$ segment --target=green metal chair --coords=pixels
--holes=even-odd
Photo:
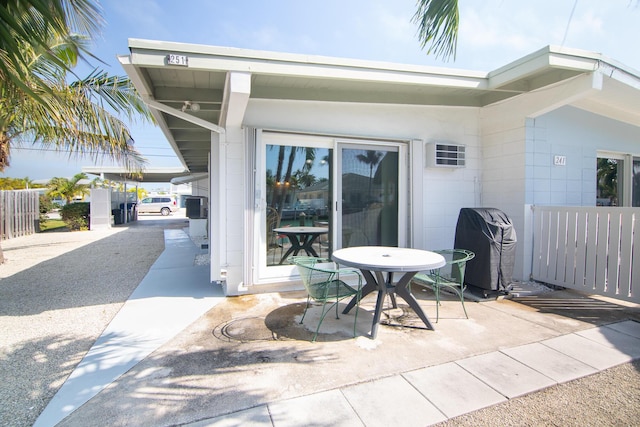
[[[461,249],[435,250],[433,251],[444,256],[446,261],[446,265],[438,269],[432,270],[428,273],[420,273],[415,275],[410,285],[413,284],[424,286],[428,286],[432,288],[436,297],[436,323],[439,317],[440,293],[443,288],[453,291],[459,298],[463,308],[466,318],[469,319],[464,304],[464,291],[466,287],[464,283],[465,271],[467,262],[476,256],[472,251]]]
[[[311,300],[322,303],[322,309],[321,316],[314,335],[312,341],[315,342],[320,326],[326,315],[334,305],[336,310],[336,318],[339,319],[338,308],[338,302],[346,298],[353,297],[357,298],[354,325],[354,338],[356,334],[357,317],[363,281],[361,276],[358,270],[350,268],[340,268],[329,259],[303,256],[295,256],[288,259],[297,267],[306,290],[308,294],[304,312],[300,323],[302,324]],[[345,275],[343,274],[356,275],[358,283],[356,287],[351,286],[340,279],[340,275]],[[324,264],[329,262],[329,266],[324,265],[320,266],[317,264]],[[332,303],[328,308],[326,303]]]

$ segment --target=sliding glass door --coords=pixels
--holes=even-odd
[[[310,245],[317,256],[330,259],[332,251],[339,248],[363,245],[403,246],[406,240],[407,192],[407,171],[398,166],[406,159],[406,147],[399,143],[362,143],[338,141],[332,138],[313,136],[270,133],[265,132],[257,145],[256,192],[256,215],[256,229],[261,231],[255,235],[257,268],[256,281],[272,279],[289,275],[292,268],[286,260],[289,249],[296,245],[289,229],[302,226],[326,229]]]

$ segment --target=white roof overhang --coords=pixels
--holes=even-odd
[[[108,179],[112,181],[138,183],[150,182],[157,183],[169,183],[175,178],[188,176],[190,173],[183,168],[147,168],[139,173],[132,173],[123,167],[99,167],[90,166],[86,167],[82,167],[82,172],[102,177],[104,179]]]
[[[556,99],[556,105],[571,105],[618,120],[640,126],[640,73],[595,53],[549,46],[489,73],[390,63],[177,43],[134,39],[129,39],[130,55],[118,57],[122,65],[136,87],[151,108],[159,125],[184,166],[191,173],[206,173],[212,132],[224,133],[226,126],[242,124],[246,106],[251,99],[270,99],[341,102],[383,103],[440,106],[486,107],[566,83],[575,86],[573,80],[582,76],[598,76],[589,81],[602,83],[593,85],[580,96],[568,97],[564,103]],[[168,55],[179,55],[183,61],[181,66],[168,64]],[[186,101],[199,104],[200,110],[183,109]],[[538,111],[549,110],[542,104]]]

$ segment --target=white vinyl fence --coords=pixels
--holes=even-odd
[[[534,240],[532,274],[534,280],[596,294],[604,295],[633,302],[640,303],[640,227],[636,222],[640,217],[640,208],[590,207],[560,207],[534,206]]]
[[[38,232],[39,208],[39,192],[36,190],[13,190],[9,191],[0,191],[0,240],[5,240]]]

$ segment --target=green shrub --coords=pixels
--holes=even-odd
[[[70,230],[89,230],[90,203],[84,202],[79,202],[77,203],[73,203],[63,206],[60,211],[61,218]]]
[[[39,210],[41,215],[46,214],[50,212],[56,208],[56,206],[53,202],[49,196],[42,194],[39,197]]]
[[[47,195],[40,194],[39,199],[39,224],[41,228],[48,220],[47,213],[51,211],[55,208],[55,205]]]

